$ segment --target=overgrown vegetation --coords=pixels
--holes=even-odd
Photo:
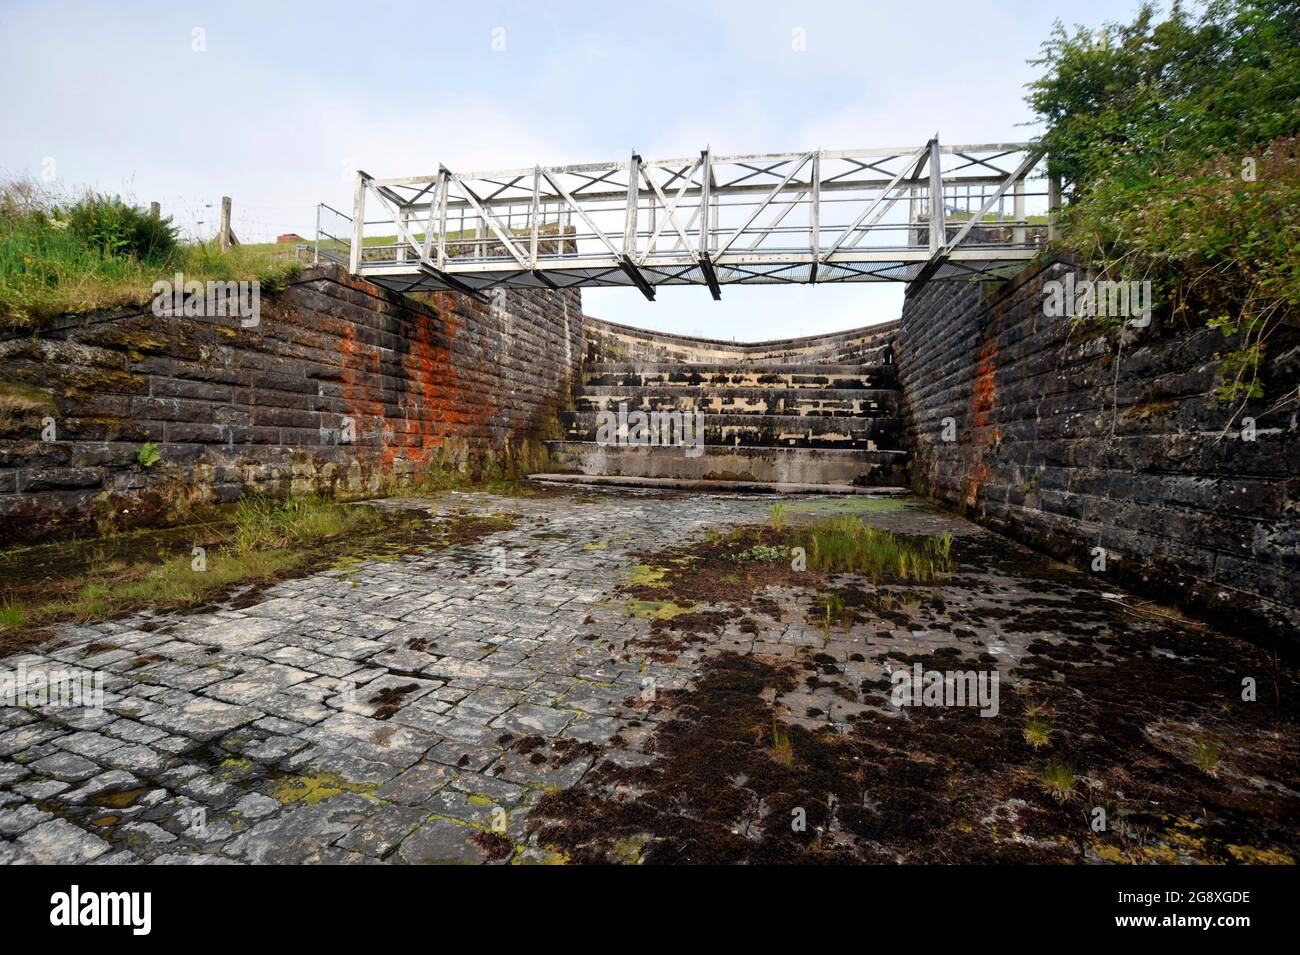
[[[509,514],[478,514],[458,508],[431,521],[426,511],[351,505],[313,496],[283,498],[249,497],[226,509],[220,521],[164,530],[60,542],[0,552],[0,655],[40,642],[53,624],[109,620],[144,608],[160,613],[197,607],[238,592],[250,600],[267,585],[296,574],[335,568],[346,570],[365,560],[393,560],[404,554],[471,542],[514,525]]]
[[[1048,129],[1043,138],[1052,172],[1062,177],[1070,200],[1061,217],[1063,242],[1108,278],[1152,281],[1155,301],[1167,303],[1173,318],[1200,315],[1230,338],[1219,396],[1227,402],[1262,397],[1261,364],[1270,340],[1283,322],[1293,322],[1300,299],[1300,172],[1296,137],[1300,129],[1300,8],[1287,0],[1214,0],[1196,17],[1176,3],[1162,22],[1151,4],[1143,5],[1131,23],[1068,31],[1058,22],[1036,63],[1045,74],[1030,86],[1029,102]]]
[[[214,243],[181,243],[169,217],[155,217],[119,197],[89,192],[76,197],[61,197],[26,179],[0,184],[0,323],[15,327],[29,327],[56,315],[139,305],[149,301],[153,282],[181,273],[187,281],[257,280],[265,290],[280,288],[301,269],[291,250],[273,245],[236,246],[224,251]]]
[[[893,579],[923,583],[931,582],[952,570],[951,554],[952,538],[950,534],[924,539],[919,545],[883,529],[873,528],[852,514],[818,521],[800,529],[795,539],[805,550],[809,568],[823,573],[857,573],[865,575],[875,582]]]
[[[105,538],[81,546],[66,544],[71,572],[47,583],[42,593],[6,594],[0,604],[0,626],[10,629],[48,625],[55,622],[105,620],[142,607],[163,611],[197,605],[239,583],[266,580],[304,564],[312,555],[312,547],[326,540],[363,532],[380,524],[384,515],[372,508],[343,505],[317,498],[290,498],[281,500],[245,498],[234,510],[229,524],[200,526],[189,531],[199,544],[153,550],[132,547],[133,538]],[[24,561],[22,553],[5,554],[6,571],[17,571]]]

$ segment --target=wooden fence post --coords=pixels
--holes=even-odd
[[[220,248],[227,251],[231,246],[239,244],[231,228],[231,197],[222,197],[221,202],[220,221],[218,237]]]

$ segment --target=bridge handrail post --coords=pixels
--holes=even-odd
[[[1018,245],[1024,245],[1028,239],[1024,223],[1026,211],[1025,200],[1025,182],[1023,176],[1014,183],[1013,202],[1013,213],[1015,220],[1019,223],[1014,230],[1014,242]]]
[[[939,141],[937,136],[930,140],[930,195],[929,207],[930,219],[929,252],[933,255],[938,253],[946,241],[946,219],[941,168],[941,155]]]
[[[1061,205],[1061,179],[1059,173],[1048,173],[1048,241],[1055,241],[1058,236],[1058,218]]]
[[[349,258],[349,272],[354,275],[359,274],[362,258],[364,235],[365,196],[371,177],[363,171],[358,170],[354,196],[353,233]]]

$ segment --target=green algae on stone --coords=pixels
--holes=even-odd
[[[623,610],[629,616],[645,619],[656,620],[670,620],[676,617],[690,612],[692,608],[682,606],[672,601],[647,601],[635,598],[630,598],[623,602]]]
[[[372,794],[377,787],[374,783],[359,784],[351,783],[332,773],[322,772],[316,774],[291,777],[283,781],[271,795],[283,804],[302,803],[314,805],[344,793],[354,793],[375,802],[381,801]]]
[[[625,587],[637,587],[660,588],[668,585],[663,579],[667,573],[667,568],[654,567],[644,564],[637,564],[622,572]]]

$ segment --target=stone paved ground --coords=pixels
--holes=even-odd
[[[828,632],[818,626],[806,595],[777,593],[782,620],[765,617],[747,632],[739,622],[656,663],[639,647],[651,622],[625,613],[612,591],[627,579],[635,551],[661,550],[712,530],[764,520],[772,499],[589,491],[533,499],[457,493],[437,502],[388,500],[378,506],[516,512],[516,525],[479,542],[400,560],[370,561],[281,583],[245,609],[163,617],[147,615],[68,629],[37,651],[2,661],[5,668],[84,668],[106,674],[104,710],[0,708],[0,863],[410,863],[486,861],[490,844],[476,834],[504,827],[513,862],[547,861],[551,854],[530,842],[523,827],[529,810],[545,792],[574,786],[602,760],[632,768],[653,760],[653,729],[672,712],[640,704],[647,679],[664,691],[687,686],[705,657],[726,650],[794,661],[815,652],[827,654],[849,685],[881,678],[885,663],[863,649],[929,654],[947,647],[989,654],[1008,672],[1036,640],[1058,638],[1050,621],[1010,630],[997,626],[1021,602],[1044,602],[1044,583],[987,570],[976,583],[945,588],[945,606],[916,622]],[[790,721],[845,730],[874,708],[826,686],[800,686],[778,702]],[[872,516],[882,526],[970,538],[989,535],[965,521],[918,507]],[[1066,609],[1079,595],[1059,579],[1049,586],[1048,605]],[[538,759],[522,738],[555,757]]]

